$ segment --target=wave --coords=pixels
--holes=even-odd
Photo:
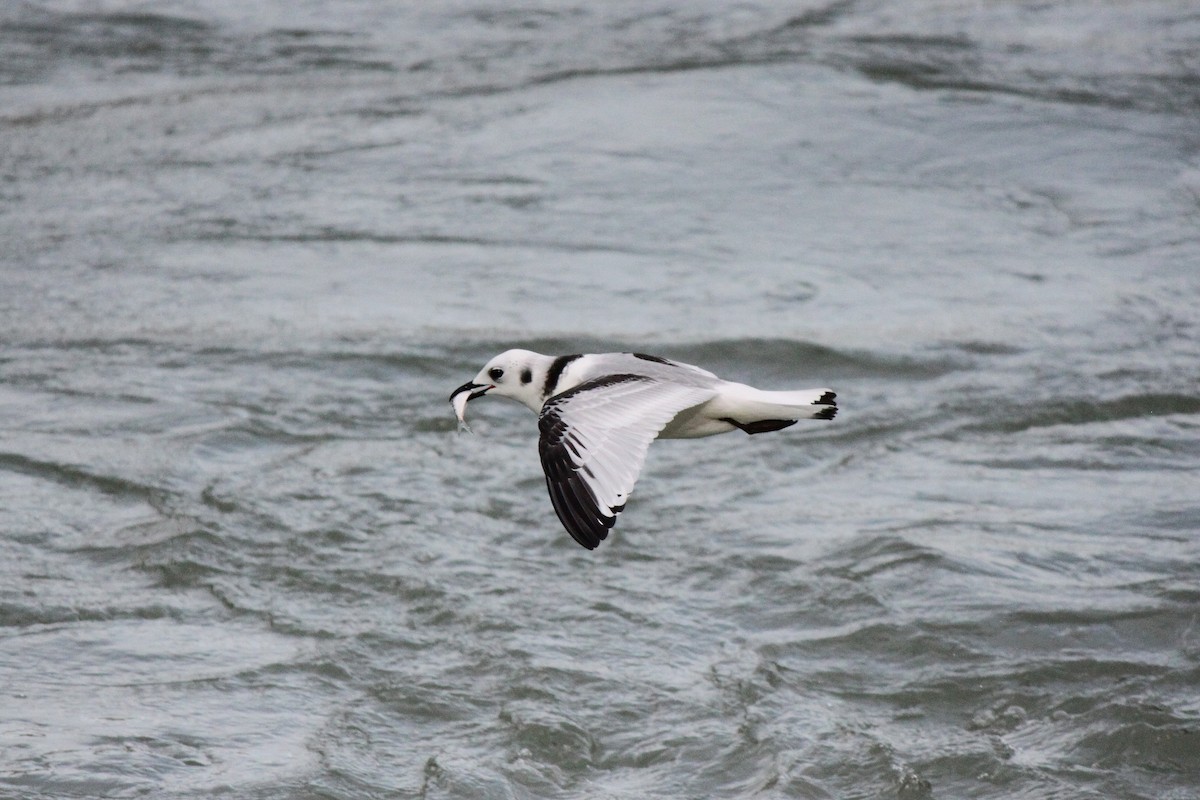
[[[1048,401],[1028,402],[999,409],[1001,413],[959,428],[958,432],[1013,433],[1061,425],[1084,425],[1130,419],[1180,414],[1187,415],[1200,414],[1200,396],[1171,393],[1143,393],[1102,400],[1079,398]]]
[[[86,488],[111,496],[132,498],[158,506],[170,493],[163,488],[118,476],[94,472],[77,465],[36,459],[22,454],[11,452],[0,452],[0,470],[23,474],[74,488]]]

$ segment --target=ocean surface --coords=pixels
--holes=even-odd
[[[1196,799],[1200,790],[1200,12],[1193,0],[827,0],[823,2],[505,2],[16,0],[0,5],[0,798],[340,799],[345,798],[795,798]],[[772,434],[656,443],[626,512],[598,551],[580,549],[555,519],[538,464],[535,417],[498,399],[470,405],[474,436],[459,432],[446,397],[500,350],[518,346],[553,354],[631,349],[682,360],[766,389],[833,387],[842,413]]]

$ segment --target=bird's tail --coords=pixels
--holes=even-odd
[[[828,389],[820,389],[789,391],[762,391],[745,385],[729,399],[733,401],[727,408],[731,413],[720,417],[748,433],[758,433],[776,430],[786,427],[801,419],[816,419],[829,420],[834,418],[838,410],[835,393]]]
[[[749,405],[762,407],[761,412],[766,415],[789,419],[833,419],[838,411],[835,393],[827,388],[793,391],[757,391]]]

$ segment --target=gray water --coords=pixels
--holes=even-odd
[[[7,798],[1198,798],[1200,786],[1200,16],[1193,2],[836,1],[824,3],[293,2],[54,2],[5,2],[0,12],[0,796]],[[472,403],[473,436],[458,433],[446,396],[498,351],[518,345],[550,353],[640,349],[766,388],[834,387],[842,414],[770,435],[656,443],[628,509],[600,550],[579,549],[555,519],[539,470],[534,416],[503,400]]]

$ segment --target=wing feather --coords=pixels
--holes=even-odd
[[[556,513],[572,537],[585,548],[594,549],[606,536],[634,487],[651,442],[678,413],[713,398],[713,389],[665,382],[654,378],[630,373],[605,376],[585,382],[546,401],[539,416],[539,450],[549,494]]]

